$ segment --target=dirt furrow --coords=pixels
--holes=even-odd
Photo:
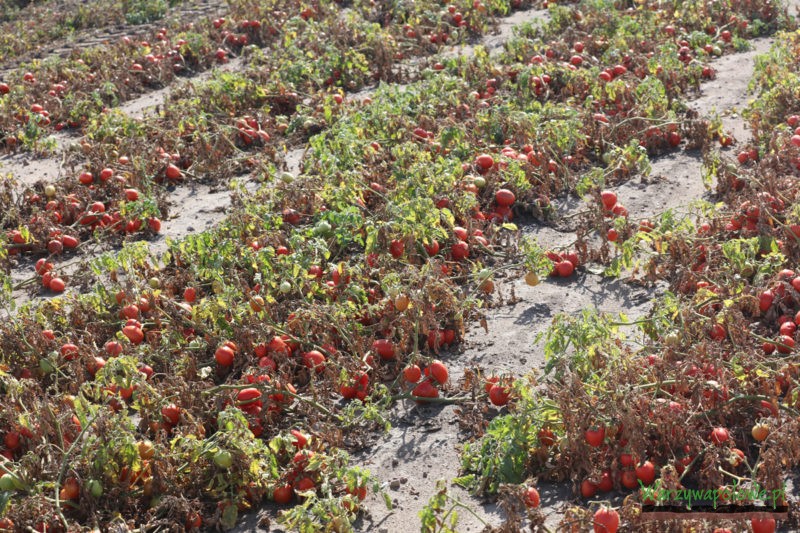
[[[455,46],[443,53],[443,57],[469,56],[473,55],[477,46],[483,46],[490,55],[497,55],[502,51],[504,46],[513,36],[513,29],[525,23],[540,24],[545,24],[550,18],[548,10],[544,9],[530,9],[528,10],[516,11],[509,16],[501,19],[495,32],[485,36],[476,43],[471,43]]]
[[[120,110],[132,118],[141,120],[157,111],[159,107],[163,105],[169,94],[177,84],[184,83],[200,84],[206,81],[212,77],[216,71],[230,72],[244,68],[245,62],[243,56],[238,56],[225,63],[204,71],[191,78],[177,78],[174,83],[168,85],[162,88],[145,93],[136,98],[126,101],[119,106]]]
[[[747,88],[754,71],[755,57],[768,52],[774,40],[773,38],[760,38],[750,41],[751,49],[741,53],[725,56],[715,61],[713,65],[717,72],[716,78],[702,85],[702,95],[691,103],[691,107],[702,115],[709,116],[715,113],[719,114],[725,131],[731,133],[740,144],[749,141],[750,137],[749,128],[740,114],[750,99]]]

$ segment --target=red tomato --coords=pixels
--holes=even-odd
[[[62,278],[58,277],[54,277],[49,281],[48,288],[52,291],[58,293],[62,293],[65,289],[66,285]]]
[[[513,192],[507,189],[500,189],[495,193],[495,197],[496,203],[500,206],[504,206],[509,207],[514,204],[516,198]]]
[[[507,404],[510,395],[510,391],[508,387],[498,384],[491,386],[489,393],[489,398],[491,403],[496,406],[503,406]]]
[[[727,429],[723,427],[714,427],[709,435],[709,439],[715,444],[720,445],[726,442],[729,438],[729,433]]]
[[[436,398],[439,396],[439,392],[428,378],[417,385],[412,391],[412,396],[416,398],[418,403],[425,403],[425,401],[420,398]]]
[[[281,504],[288,504],[292,499],[294,494],[294,490],[292,484],[287,484],[276,487],[273,493],[273,499],[276,503]]]
[[[403,241],[395,239],[391,241],[389,248],[390,253],[395,259],[399,259],[403,255],[405,247]]]
[[[595,512],[593,522],[594,533],[616,533],[618,529],[620,521],[619,515],[617,511],[607,507],[603,506]]]
[[[295,437],[294,444],[297,449],[304,449],[308,442],[308,437],[299,430],[294,429],[290,431],[291,435]]]
[[[574,268],[577,268],[579,262],[577,253],[573,252],[568,252],[570,253],[565,254],[564,258],[572,264]]]
[[[613,490],[613,481],[610,470],[607,470],[602,473],[601,479],[598,485],[599,492],[609,492]]]
[[[458,226],[456,227],[455,227],[453,231],[454,235],[458,240],[463,241],[467,241],[469,237],[468,231],[465,228]]]
[[[540,503],[540,496],[536,488],[530,486],[525,493],[525,502],[526,506],[531,508],[535,508],[539,507]]]
[[[776,522],[774,518],[751,518],[751,524],[753,533],[774,533],[776,530]]]
[[[372,349],[384,360],[391,360],[395,358],[395,348],[392,342],[386,339],[376,339],[372,345]]]
[[[122,353],[122,345],[116,341],[108,341],[105,346],[106,353],[112,357],[115,357]]]
[[[296,491],[300,492],[311,491],[315,490],[316,487],[314,481],[309,477],[304,477],[295,483],[295,487]]]
[[[422,374],[420,369],[418,365],[411,365],[404,368],[403,372],[404,378],[407,382],[412,383],[417,383],[420,379]]]
[[[587,429],[585,432],[585,439],[588,444],[593,447],[599,447],[602,443],[605,437],[605,426],[598,426],[600,427]]]
[[[260,390],[256,388],[246,388],[240,390],[237,395],[237,401],[242,402],[250,402],[261,398],[262,394]]]
[[[542,446],[547,447],[554,445],[556,440],[556,436],[552,430],[548,428],[542,428],[537,435],[539,442]]]
[[[571,261],[563,260],[556,264],[555,268],[557,272],[560,277],[568,277],[572,275],[575,269],[574,265]]]
[[[586,499],[591,498],[596,494],[597,490],[597,485],[588,479],[584,479],[581,484],[580,489],[582,497]]]
[[[791,337],[793,336],[797,329],[797,325],[792,321],[787,321],[780,325],[779,334]]]
[[[166,169],[165,174],[168,179],[173,180],[177,180],[181,178],[182,174],[180,169],[176,166],[172,164],[169,164]]]
[[[96,372],[105,366],[106,362],[102,357],[95,356],[89,359],[86,366],[87,370],[91,376],[95,376]]]
[[[227,367],[232,365],[234,360],[234,351],[230,347],[226,346],[221,346],[215,350],[215,360],[220,366]]]
[[[165,423],[172,426],[177,425],[180,419],[180,408],[176,404],[172,403],[165,406],[161,409],[162,418]]]
[[[711,329],[709,334],[712,339],[716,341],[721,341],[725,339],[727,335],[725,328],[720,324],[714,324]]]
[[[303,354],[303,359],[304,363],[307,368],[315,370],[317,373],[321,373],[324,369],[325,361],[325,356],[320,352],[316,350],[312,350]]]
[[[483,171],[490,169],[494,165],[494,161],[491,155],[486,154],[482,154],[476,157],[475,162],[479,168],[480,167]]]
[[[429,256],[434,256],[439,252],[440,246],[438,242],[434,238],[430,244],[425,244],[424,247],[426,251]]]
[[[454,260],[459,261],[466,259],[469,255],[469,245],[465,242],[461,241],[454,244],[451,249],[452,256]]]
[[[65,479],[59,494],[60,499],[65,500],[75,500],[79,498],[80,494],[80,485],[77,479],[73,477]]]
[[[129,339],[132,344],[137,344],[141,343],[144,339],[144,334],[141,328],[134,325],[125,325],[122,330],[123,334]]]
[[[12,430],[5,435],[4,439],[4,443],[7,448],[12,451],[15,451],[20,448],[21,444],[21,440],[20,433],[16,431]]]
[[[774,294],[772,290],[766,290],[759,295],[759,307],[762,312],[766,312],[772,306],[774,299]]]
[[[655,465],[651,461],[647,460],[641,465],[636,467],[635,472],[638,479],[645,485],[650,485],[655,481],[656,475]]]
[[[442,362],[438,361],[434,361],[426,370],[425,374],[430,376],[436,381],[441,384],[446,383],[449,377],[449,373],[447,368]]]
[[[626,470],[622,472],[621,481],[622,485],[627,489],[632,490],[638,487],[638,479],[635,471],[631,470]]]
[[[54,267],[53,263],[47,262],[45,258],[41,258],[36,262],[35,269],[36,273],[43,276],[47,272],[51,271]]]
[[[795,342],[793,338],[789,336],[785,335],[780,335],[777,341],[777,351],[782,354],[790,354],[795,345]]]
[[[74,360],[78,355],[79,351],[78,347],[74,344],[70,343],[66,343],[61,346],[60,351],[61,355],[67,360]]]
[[[75,237],[70,235],[65,235],[62,240],[63,245],[65,248],[72,249],[76,248],[79,244],[79,240]]]
[[[615,192],[609,191],[601,191],[601,200],[604,207],[607,211],[611,211],[617,203],[617,196]]]
[[[192,510],[187,516],[185,523],[185,527],[187,530],[198,529],[202,527],[202,516],[196,512]]]
[[[194,302],[195,298],[197,298],[197,291],[198,290],[193,287],[186,287],[186,288],[183,292],[183,299],[186,301],[190,303]]]
[[[274,336],[273,338],[267,346],[268,350],[275,352],[280,352],[288,355],[290,351],[288,344],[282,338],[278,336]]]
[[[124,306],[121,313],[124,318],[131,319],[138,318],[139,314],[139,307],[134,304],[129,304]]]

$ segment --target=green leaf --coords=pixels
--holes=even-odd
[[[467,475],[455,478],[452,481],[452,483],[466,489],[469,489],[474,486],[475,482],[475,474],[469,474]]]
[[[393,504],[391,498],[389,494],[385,492],[382,492],[382,495],[387,508],[387,509],[392,510],[393,508]]]

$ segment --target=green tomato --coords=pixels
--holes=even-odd
[[[680,342],[680,336],[675,332],[671,332],[665,336],[664,341],[669,347],[674,348],[678,346]]]
[[[15,475],[8,473],[4,473],[0,478],[0,490],[5,491],[10,491],[17,490],[19,483],[19,481]]]
[[[291,284],[287,281],[283,281],[279,286],[279,291],[284,294],[286,294],[290,292],[292,287],[291,288]]]
[[[49,374],[55,372],[56,368],[55,364],[48,358],[42,358],[39,362],[39,366],[42,372]]]
[[[101,482],[95,479],[90,479],[87,485],[88,490],[92,497],[97,498],[101,497],[104,491],[103,486]]]
[[[323,220],[323,221],[318,222],[316,226],[314,231],[315,235],[325,237],[329,236],[331,233],[333,228],[329,222]]]
[[[278,177],[281,181],[288,184],[288,183],[292,183],[294,181],[295,177],[292,173],[285,171],[281,171]]]
[[[474,178],[473,182],[475,186],[479,189],[483,189],[486,185],[486,180],[483,176],[478,176]]]
[[[226,450],[219,450],[214,454],[213,459],[214,463],[220,468],[227,469],[231,467],[233,462],[233,458],[231,453]]]
[[[153,277],[148,280],[148,282],[149,286],[153,289],[158,289],[160,286],[160,281],[157,277]]]

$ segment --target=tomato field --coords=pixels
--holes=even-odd
[[[800,43],[796,4],[762,0],[613,1],[463,0],[436,3],[353,0],[0,0],[0,531],[162,530],[399,531],[792,531],[800,528],[793,480],[800,461],[800,200]],[[780,493],[788,512],[776,521],[764,500],[752,517],[652,520],[641,512],[655,490],[730,490],[755,486]]]

